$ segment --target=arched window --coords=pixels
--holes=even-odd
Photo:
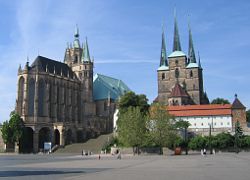
[[[193,76],[193,73],[191,69],[190,74],[190,78],[194,77]]]
[[[33,116],[34,114],[34,104],[35,88],[35,83],[34,79],[30,79],[29,81],[28,88],[28,114],[29,116]]]
[[[162,80],[166,79],[165,78],[165,73],[162,73]]]
[[[175,70],[175,78],[179,78],[179,71],[177,67]]]
[[[45,112],[46,98],[46,86],[44,80],[40,80],[38,86],[38,116],[45,116]]]
[[[24,79],[22,76],[19,80],[18,87],[18,109],[21,116],[22,113],[22,107],[23,103],[24,91]]]
[[[74,59],[75,57],[74,62],[77,63],[78,61],[78,56],[76,54],[75,56]]]

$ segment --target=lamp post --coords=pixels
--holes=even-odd
[[[212,154],[212,150],[211,141],[211,124],[209,124],[209,144],[210,154]]]

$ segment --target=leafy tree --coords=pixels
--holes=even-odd
[[[230,103],[227,99],[221,98],[215,98],[217,99],[212,100],[211,104],[230,104]]]
[[[128,110],[129,107],[139,107],[141,112],[145,113],[145,115],[148,111],[149,107],[148,100],[145,95],[142,94],[138,95],[131,91],[129,92],[128,92],[122,96],[119,102],[119,109],[120,113],[122,113]]]
[[[240,152],[239,151],[239,147],[242,145],[240,143],[243,136],[243,131],[240,125],[239,121],[238,120],[235,124],[235,130],[234,141],[234,145],[236,153]]]
[[[224,133],[220,133],[213,137],[212,136],[211,144],[212,142],[212,147],[218,149],[225,149],[233,146],[234,142],[233,141],[233,136],[229,133],[222,132]]]
[[[158,104],[153,104],[150,110],[150,115],[148,121],[148,127],[150,130],[150,135],[155,144],[160,147],[160,152],[162,155],[162,147],[166,146],[167,147],[171,147],[174,143],[175,138],[177,137],[176,132],[176,130],[174,126],[175,121],[173,116],[169,115],[169,114],[166,109],[166,107]]]
[[[194,150],[198,150],[202,149],[207,148],[208,140],[208,138],[207,137],[203,137],[199,135],[191,139],[188,145],[190,149]]]
[[[12,134],[13,134],[11,129],[9,125],[9,122],[7,121],[5,121],[2,126],[1,133],[2,131],[2,137],[5,144],[9,143],[13,143],[12,140]]]
[[[138,148],[143,146],[144,144],[145,137],[146,131],[146,127],[145,122],[146,124],[146,119],[145,115],[141,112],[139,107],[129,107],[127,110],[119,115],[119,118],[117,122],[118,130],[118,137],[119,141],[125,145],[125,146],[129,146],[136,147],[138,153]]]
[[[11,111],[10,118],[9,122],[7,121],[4,122],[3,126],[1,132],[2,130],[2,135],[3,139],[6,144],[8,143],[12,143],[19,142],[19,141],[22,136],[23,132],[23,127],[24,125],[22,120],[21,117],[17,114]]]
[[[188,153],[188,137],[187,130],[190,125],[191,125],[188,121],[180,120],[175,123],[176,128],[183,130],[184,130],[184,141],[182,145],[184,149],[185,147],[186,156]]]

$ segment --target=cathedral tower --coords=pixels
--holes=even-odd
[[[175,15],[174,20],[174,30],[173,47],[173,51],[168,57],[166,54],[165,35],[163,30],[162,35],[161,55],[160,60],[160,66],[157,71],[158,75],[158,94],[157,101],[165,104],[176,105],[199,104],[204,104],[208,103],[208,99],[207,99],[203,90],[203,83],[202,68],[199,60],[197,63],[196,59],[193,42],[190,25],[189,28],[189,45],[188,56],[185,55],[182,50],[181,45],[179,33],[177,19]],[[175,93],[180,92],[182,93]]]

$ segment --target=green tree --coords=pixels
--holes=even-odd
[[[149,107],[148,100],[145,95],[142,94],[138,95],[131,91],[129,92],[128,92],[122,96],[119,102],[119,112],[121,113],[126,112],[129,107],[139,107],[141,112],[145,113],[145,115],[148,111]]]
[[[222,133],[217,134],[216,136],[212,137],[211,144],[212,142],[212,147],[218,149],[225,149],[233,146],[234,142],[233,140],[233,136],[229,133],[222,132]]]
[[[23,120],[21,118],[17,113],[11,112],[10,117],[9,123],[8,121],[5,121],[3,125],[1,132],[2,130],[2,135],[3,139],[6,144],[9,143],[19,143],[20,138],[22,137],[24,124],[23,125]]]
[[[150,109],[150,115],[148,121],[148,127],[150,131],[150,135],[155,144],[160,147],[160,154],[162,154],[162,148],[165,147],[171,147],[174,143],[175,140],[177,136],[175,127],[174,125],[175,121],[173,116],[169,115],[169,114],[164,105],[154,104],[153,104]]]
[[[243,131],[240,125],[239,121],[238,120],[235,124],[235,129],[234,142],[235,152],[238,153],[239,153],[239,148],[241,145],[240,143],[243,136]]]
[[[145,122],[146,124],[146,118],[144,114],[144,113],[141,112],[139,107],[129,107],[127,110],[119,115],[119,118],[117,122],[118,130],[118,138],[120,142],[126,146],[133,146],[131,147],[136,148],[137,153],[139,149],[139,148],[143,146],[144,144],[146,133],[146,127]]]
[[[13,137],[12,133],[13,134],[11,129],[9,125],[9,122],[7,121],[5,121],[2,126],[1,133],[2,131],[2,138],[5,144],[9,143],[13,143],[12,140],[12,135]]]
[[[206,148],[207,148],[208,143],[208,139],[207,137],[203,137],[199,135],[197,136],[196,136],[190,140],[188,145],[190,149],[195,150],[200,150]]]
[[[217,99],[212,100],[211,104],[230,104],[230,103],[227,99],[221,98],[215,98]]]
[[[186,156],[188,153],[188,137],[187,130],[190,125],[191,125],[188,121],[180,120],[175,123],[176,128],[181,130],[184,131],[184,138],[183,138],[184,140],[183,145],[182,145],[185,150]]]

